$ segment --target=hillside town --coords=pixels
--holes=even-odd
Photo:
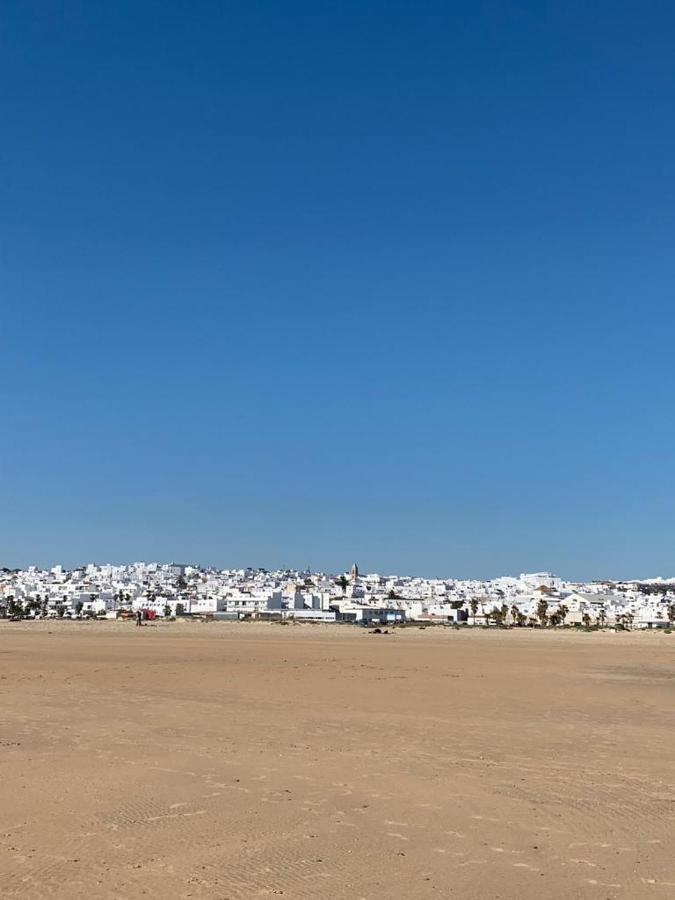
[[[338,575],[310,571],[250,569],[225,569],[173,563],[167,564],[138,562],[130,565],[88,565],[68,570],[59,565],[46,569],[0,569],[0,617],[11,620],[49,618],[96,618],[179,619],[186,617],[216,619],[259,619],[349,623],[367,626],[411,623],[503,627],[667,628],[675,624],[675,578],[638,581],[568,582],[546,571],[484,581],[444,579],[360,573],[357,565]]]

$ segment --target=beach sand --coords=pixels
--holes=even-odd
[[[346,626],[287,626],[251,623],[164,623],[139,629],[131,623],[0,622],[0,898],[261,898],[442,898],[520,900],[547,898],[665,898],[675,896],[675,635],[428,629],[377,635]]]

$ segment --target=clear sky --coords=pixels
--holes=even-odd
[[[216,565],[310,566],[338,571],[357,560],[361,569],[465,577],[550,569],[570,578],[675,575],[674,363],[669,341],[675,325],[675,6],[670,2],[508,2],[268,0],[98,3],[6,0],[0,21],[0,565],[178,559]]]

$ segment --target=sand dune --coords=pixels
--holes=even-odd
[[[675,637],[661,634],[606,634],[413,630],[378,636],[346,627],[176,623],[138,629],[127,623],[1,623],[0,628],[0,896],[31,898],[330,898],[594,898],[662,898],[675,896]]]

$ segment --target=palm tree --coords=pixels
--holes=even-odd
[[[558,611],[559,617],[560,615],[561,624],[565,624],[565,619],[569,611],[568,607],[564,604],[560,604]]]
[[[598,623],[601,628],[604,628],[607,618],[606,612],[604,608],[605,607],[601,607],[598,613]]]
[[[513,604],[510,609],[510,614],[513,622],[516,623],[518,622],[519,610],[516,604]]]
[[[473,621],[474,626],[476,622],[476,616],[478,609],[479,603],[478,605],[478,601],[475,597],[470,600],[469,605],[471,610]]]
[[[503,614],[501,609],[497,607],[493,607],[492,611],[488,615],[488,620],[492,618],[496,626],[501,627],[503,624]]]
[[[589,614],[590,613],[585,612],[582,616],[582,621],[584,625],[586,628],[590,628],[591,622],[591,618]]]
[[[536,614],[540,621],[542,627],[545,627],[547,623],[548,602],[543,598],[539,600],[537,607]]]
[[[8,614],[10,618],[19,617],[19,618],[23,617],[24,612],[23,605],[22,601],[15,599],[12,595],[8,599]]]

